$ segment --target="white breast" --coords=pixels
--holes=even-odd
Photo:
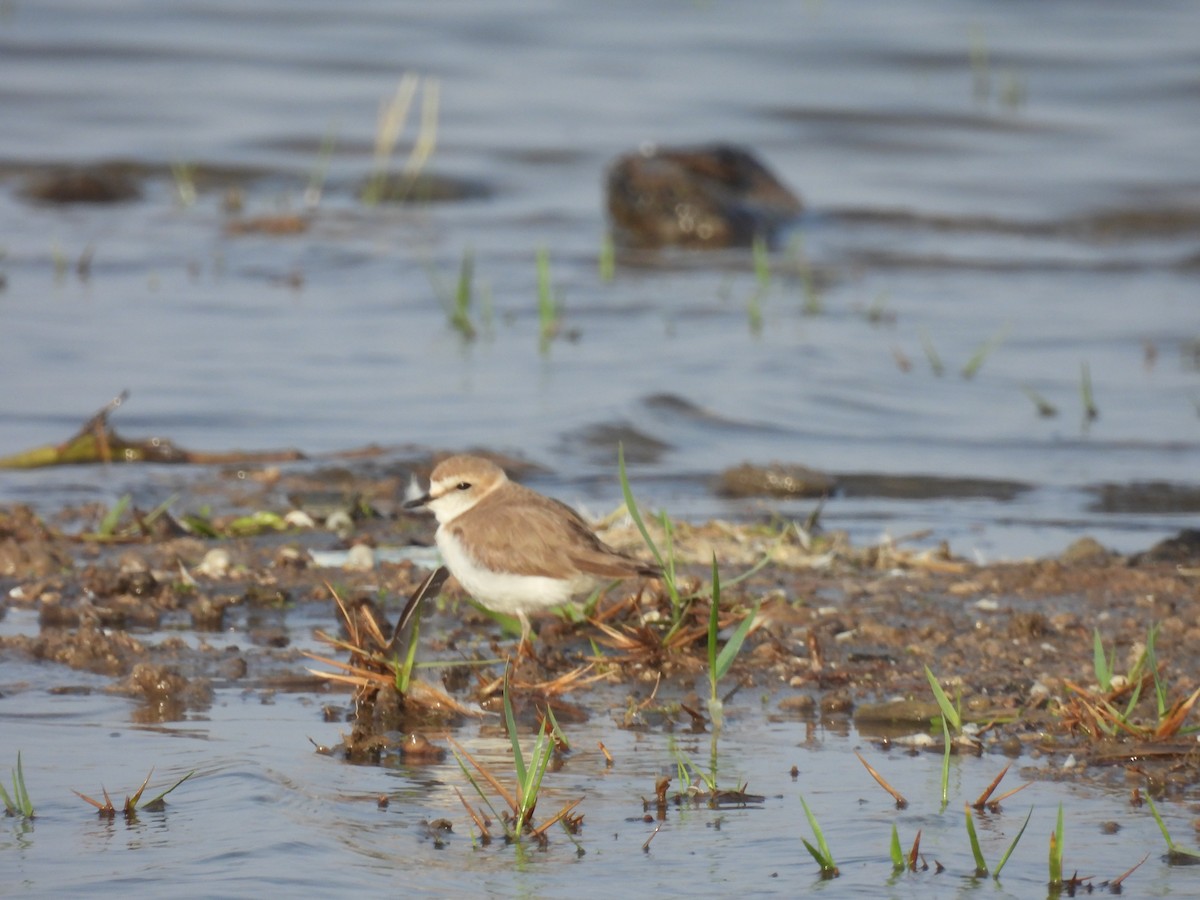
[[[444,563],[466,591],[483,606],[494,611],[514,616],[562,605],[576,595],[590,588],[596,582],[592,578],[580,575],[570,579],[557,579],[543,576],[523,575],[496,571],[479,565],[458,539],[446,527],[439,527],[436,533],[436,541]]]

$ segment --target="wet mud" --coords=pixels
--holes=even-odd
[[[696,686],[705,681],[711,566],[714,554],[723,577],[721,627],[731,628],[757,606],[757,618],[727,682],[729,692],[766,692],[782,715],[854,723],[860,732],[881,741],[929,729],[933,709],[924,670],[928,665],[983,731],[977,747],[1012,754],[1072,753],[1084,761],[1156,770],[1190,781],[1198,775],[1191,742],[1149,738],[1157,720],[1149,688],[1131,719],[1142,731],[1099,737],[1080,700],[1094,700],[1093,628],[1121,672],[1132,669],[1153,626],[1159,678],[1174,702],[1200,685],[1200,540],[1190,531],[1133,555],[1119,555],[1084,537],[1057,557],[980,565],[938,549],[919,551],[900,545],[852,546],[845,536],[787,523],[711,523],[674,522],[672,540],[686,610],[672,632],[672,606],[662,583],[647,581],[632,591],[610,590],[586,618],[547,617],[538,622],[533,656],[518,657],[513,684],[524,715],[549,702],[562,720],[592,715],[589,699],[603,685],[605,709],[615,689],[630,694],[624,727],[707,728]],[[230,472],[217,475],[177,507],[224,493],[209,538],[184,533],[184,516],[171,528],[97,533],[105,509],[69,507],[46,519],[19,505],[0,508],[0,609],[37,611],[37,633],[3,633],[0,657],[38,660],[105,677],[107,691],[138,698],[139,721],[172,721],[208,704],[215,686],[231,685],[326,694],[326,717],[350,722],[344,747],[323,749],[360,761],[440,754],[420,737],[496,705],[503,663],[516,652],[516,640],[465,600],[453,580],[422,610],[417,659],[453,661],[404,697],[391,690],[356,691],[311,674],[317,665],[295,647],[320,630],[344,641],[362,627],[340,619],[335,595],[383,634],[432,565],[432,521],[401,509],[407,477],[420,466],[265,474],[251,486]],[[227,526],[271,505],[285,527],[232,536]],[[604,522],[603,539],[620,550],[647,552],[632,524]],[[346,660],[342,645],[329,645],[326,656]],[[735,578],[770,559],[743,581]]]

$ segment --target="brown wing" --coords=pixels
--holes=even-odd
[[[487,496],[450,527],[468,523],[478,540],[472,542],[472,553],[480,564],[521,574],[551,577],[569,577],[575,569],[600,578],[619,578],[642,574],[653,575],[656,571],[653,566],[614,551],[601,541],[577,513],[565,505],[513,484],[517,491],[504,490],[504,497]]]

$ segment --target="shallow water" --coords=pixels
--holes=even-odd
[[[710,736],[620,729],[623,696],[589,697],[589,706],[607,711],[565,729],[574,749],[543,781],[541,814],[583,797],[584,828],[574,841],[555,829],[547,849],[478,843],[453,789],[479,803],[453,757],[435,765],[352,766],[316,753],[308,740],[337,744],[340,726],[322,721],[321,704],[345,698],[219,687],[210,707],[177,723],[132,725],[136,704],[101,693],[54,695],[13,682],[25,677],[43,684],[46,673],[7,666],[0,704],[0,759],[11,760],[23,749],[25,778],[38,812],[32,823],[0,819],[0,873],[25,896],[76,895],[116,889],[140,896],[159,893],[168,885],[210,896],[248,896],[282,887],[340,897],[395,888],[425,896],[474,894],[607,896],[635,879],[644,891],[712,896],[734,890],[785,896],[808,890],[892,896],[1040,896],[1046,889],[1046,844],[1060,801],[1065,807],[1066,867],[1101,882],[1118,876],[1149,852],[1150,858],[1125,884],[1137,896],[1189,895],[1200,888],[1200,869],[1171,867],[1162,858],[1162,838],[1147,809],[1131,809],[1122,773],[1085,789],[1069,781],[1039,780],[994,813],[976,814],[985,859],[994,867],[1032,808],[1031,823],[997,884],[974,877],[961,804],[976,797],[1008,761],[999,756],[953,758],[948,810],[939,811],[940,754],[880,750],[847,725],[823,725],[779,714],[774,702],[740,695],[726,706],[730,717],[718,743],[718,783],[725,788],[742,784],[765,799],[749,808],[669,807],[647,851],[643,846],[658,823],[652,800],[656,777],[674,773],[677,750],[705,770],[711,764]],[[168,796],[165,810],[105,822],[69,789],[98,797],[105,786],[118,804],[154,768],[147,799],[193,769],[196,774]],[[456,730],[455,739],[511,783],[511,761],[496,716]],[[818,819],[842,873],[834,882],[822,882],[800,839],[813,839],[800,803],[802,795]],[[893,823],[907,852],[919,828],[928,871],[892,876],[888,848]],[[850,753],[856,748],[911,801],[899,812]],[[1061,757],[1019,760],[1001,790],[1063,766]],[[1176,837],[1191,832],[1187,805],[1163,799],[1159,807]],[[424,825],[443,817],[455,830],[436,843]],[[84,687],[89,677],[73,674],[53,680]],[[608,767],[596,742],[603,741],[615,761]],[[651,800],[649,822],[644,820],[643,799]],[[1116,835],[1101,826],[1118,822]]]
[[[1200,249],[1194,88],[1200,20],[1188,0],[1143,9],[1116,3],[805,2],[717,3],[223,3],[184,4],[8,3],[0,13],[0,276],[1,454],[62,440],[123,387],[133,392],[113,423],[127,437],[161,435],[198,450],[293,447],[316,454],[372,443],[437,448],[480,446],[522,454],[550,469],[533,484],[600,513],[617,504],[614,435],[648,435],[667,446],[630,458],[638,497],[682,517],[806,515],[812,504],[719,499],[709,488],[714,474],[745,460],[798,462],[840,473],[956,475],[1030,482],[1014,499],[838,497],[826,504],[822,521],[863,541],[926,529],[957,552],[991,558],[1054,553],[1084,533],[1128,552],[1195,522],[1196,509],[1105,507],[1097,485],[1195,485],[1200,436],[1196,272]],[[454,763],[408,770],[346,766],[313,753],[307,738],[334,742],[316,696],[219,687],[212,707],[181,722],[139,727],[134,703],[104,694],[47,696],[49,684],[105,686],[105,680],[5,659],[0,690],[0,773],[22,749],[39,819],[0,829],[0,882],[47,895],[203,883],[206,895],[241,896],[284,885],[336,895],[383,889],[599,896],[635,876],[650,890],[865,891],[938,896],[976,891],[959,812],[936,813],[936,759],[885,758],[887,773],[923,799],[896,815],[847,753],[862,740],[776,717],[745,696],[721,745],[722,775],[769,796],[762,809],[675,812],[644,854],[640,800],[672,763],[668,735],[623,733],[601,716],[568,732],[579,748],[546,784],[551,803],[585,795],[584,857],[562,836],[545,853],[473,848],[450,786],[463,784]],[[645,144],[720,141],[746,143],[805,198],[809,210],[777,254],[758,333],[747,311],[756,283],[748,254],[669,255],[657,265],[620,265],[611,283],[599,277],[603,169],[614,156]],[[985,853],[994,862],[1032,804],[1035,817],[998,893],[1027,897],[1043,890],[1045,837],[1060,799],[1068,807],[1068,867],[1109,879],[1152,852],[1134,879],[1139,895],[1195,893],[1195,870],[1166,867],[1153,821],[1128,807],[1124,785],[1098,790],[1041,781],[986,829]],[[488,186],[489,196],[421,207],[366,209],[353,197],[370,170],[377,108],[406,70],[441,80],[440,126],[432,170]],[[170,173],[173,163],[240,172],[249,215],[301,209],[327,133],[337,139],[311,229],[300,237],[227,236],[219,186],[181,205]],[[194,474],[150,467],[0,473],[0,498],[51,507],[133,493],[148,507]],[[101,207],[31,205],[19,191],[40,165],[129,159],[147,171],[140,201]],[[162,812],[106,825],[69,791],[132,791],[153,765],[155,787],[196,769]],[[475,257],[478,340],[466,342],[448,325],[429,272],[450,285],[467,250]],[[534,255],[546,248],[569,334],[539,352]],[[894,820],[906,845],[917,828],[948,871],[888,881],[887,840]],[[802,791],[827,830],[844,877],[820,883],[803,846]],[[962,800],[991,780],[1000,762],[956,761]],[[444,816],[463,824],[443,850],[421,835],[420,820]],[[1086,363],[1101,417],[1085,425],[1079,391]],[[499,753],[498,741],[468,728],[457,737],[474,752]],[[958,374],[982,344],[1003,337],[972,380]],[[819,310],[795,273],[799,253],[817,274]],[[1177,837],[1192,831],[1184,805],[1162,804]],[[1023,386],[1059,407],[1057,418],[1038,418]],[[618,759],[610,773],[593,747],[599,738]],[[1125,825],[1115,838],[1098,831],[1110,818]],[[935,374],[926,344],[947,369]],[[26,627],[11,611],[4,630]]]

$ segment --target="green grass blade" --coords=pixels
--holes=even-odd
[[[1084,413],[1085,422],[1089,422],[1098,418],[1099,412],[1095,403],[1089,366],[1086,361],[1081,364],[1081,396]]]
[[[551,340],[558,331],[560,315],[552,284],[549,263],[549,251],[543,247],[538,249],[536,256],[536,271],[539,323],[539,342],[543,352],[547,349]]]
[[[1158,825],[1167,845],[1170,858],[1186,857],[1189,863],[1200,858],[1200,852],[1177,845],[1172,838],[1164,821],[1158,811],[1151,796],[1147,793],[1146,798],[1152,814]]]
[[[964,803],[966,828],[972,853],[976,867],[976,877],[982,877],[988,875],[988,868],[981,849],[976,831],[970,806]]]
[[[934,346],[930,337],[923,328],[920,333],[920,340],[931,369],[934,375],[940,377],[944,372],[944,365]]]
[[[941,774],[941,797],[942,809],[944,810],[948,804],[948,787],[949,769],[951,749],[951,738],[947,721],[945,715],[942,718],[942,725],[944,737],[944,749]]]
[[[1094,628],[1093,653],[1093,663],[1098,684],[1102,692],[1107,693],[1112,690],[1113,665],[1115,667],[1115,649],[1112,663],[1111,664],[1104,649],[1102,639],[1098,628]]]
[[[518,813],[518,821],[523,827],[537,803],[541,784],[553,753],[554,742],[546,732],[545,722],[543,722],[532,750],[527,780],[521,780],[518,784],[520,809]]]
[[[1031,818],[1033,810],[1032,806],[1021,828],[999,861],[993,874],[993,878],[998,881],[1002,870],[1022,837]]]
[[[409,640],[404,659],[396,664],[396,689],[403,696],[407,693],[411,684],[412,673],[415,667],[415,660],[419,639],[420,622],[419,615],[414,615],[412,619],[409,634]]]
[[[893,824],[891,835],[890,854],[893,864],[894,870],[898,872],[903,870],[908,866],[901,846],[897,828],[895,824]]]
[[[664,567],[667,578],[673,584],[675,580],[675,574],[674,529],[667,512],[663,509],[660,513],[659,521],[664,533],[666,563]]]
[[[1006,338],[1011,327],[1006,325],[995,334],[987,339],[976,351],[965,365],[961,373],[962,377],[969,380],[975,376],[987,358]]]
[[[815,847],[806,839],[802,838],[802,843],[820,867],[823,872],[826,871],[827,867],[826,862],[820,851]]]
[[[470,339],[476,337],[476,330],[471,320],[470,313],[473,295],[472,285],[474,268],[473,253],[469,247],[464,253],[460,265],[459,275],[454,296],[451,320],[453,327],[461,333],[465,338]]]
[[[789,529],[785,528],[778,539],[763,555],[761,559],[750,568],[725,582],[726,587],[735,585],[751,577],[756,574],[772,561],[776,550],[783,544],[789,533]]]
[[[1063,834],[1063,809],[1061,801],[1058,808],[1057,826],[1051,837],[1049,859],[1050,886],[1062,885]]]
[[[509,827],[506,818],[498,812],[472,770],[468,768],[466,761],[456,748],[452,747],[452,751],[465,776],[491,814],[493,819],[502,823],[507,833]]]
[[[519,740],[509,692],[509,679],[507,670],[505,676],[503,695],[503,704],[505,721],[513,753],[513,757],[518,786],[524,785],[527,780],[527,771]]]
[[[570,743],[565,734],[561,729],[556,719],[550,706],[548,704],[545,709],[545,714],[550,726],[549,732],[555,743],[566,750],[570,750]]]
[[[164,804],[165,797],[177,788],[183,783],[195,775],[195,770],[191,770],[166,789],[144,804],[142,808],[149,809],[156,809]]]
[[[760,292],[766,292],[770,287],[772,278],[769,249],[766,240],[760,235],[755,235],[752,244],[752,259],[755,276]]]
[[[962,725],[960,715],[943,690],[928,665],[925,665],[925,672],[932,691],[945,720],[948,721],[954,732],[961,732]]]
[[[758,613],[760,604],[756,603],[754,607],[743,620],[722,649],[717,659],[716,666],[717,680],[722,679],[732,665]]]
[[[808,842],[804,841],[805,845],[821,866],[823,871],[830,872],[837,872],[837,867],[825,838],[818,822],[801,795],[800,799],[807,819],[816,839],[819,850],[819,855]]]
[[[709,676],[711,692],[710,696],[713,701],[717,700],[719,678],[717,661],[718,657],[717,645],[719,626],[720,583],[716,555],[714,551],[712,559],[712,593],[708,631],[708,652]]]
[[[615,278],[616,258],[615,243],[611,233],[607,231],[602,239],[598,260],[599,279],[603,282],[610,282]]]
[[[666,565],[663,557],[648,531],[642,518],[628,481],[623,451],[623,442],[618,442],[618,462],[619,476],[626,508],[657,563],[666,571]]]
[[[27,818],[33,818],[33,806],[26,785],[23,772],[22,754],[18,750],[17,762],[14,780],[14,789],[18,806],[22,815]]]
[[[97,533],[102,536],[108,537],[114,534],[121,518],[131,503],[131,496],[127,494],[122,496],[112,508],[108,511],[99,524]]]

